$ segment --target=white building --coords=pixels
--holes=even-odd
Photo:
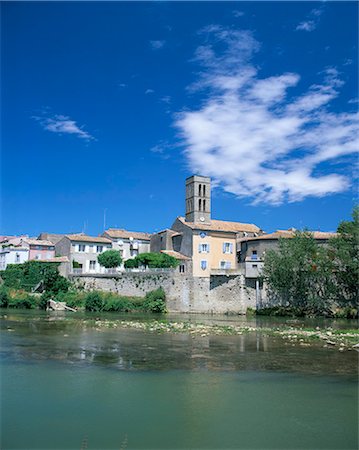
[[[137,232],[129,231],[121,229],[116,229],[110,228],[103,233],[102,236],[111,240],[112,242],[112,247],[116,250],[120,251],[121,256],[124,261],[136,257],[138,254],[150,252],[150,246],[151,234],[142,232]]]
[[[70,262],[71,271],[74,273],[105,273],[106,269],[99,264],[97,258],[99,254],[112,248],[112,244],[111,240],[103,237],[95,237],[82,234],[76,234],[72,235],[67,235],[58,242],[56,244],[56,255],[67,256]]]

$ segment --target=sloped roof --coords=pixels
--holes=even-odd
[[[171,250],[161,250],[161,253],[163,253],[173,257],[179,260],[189,260],[192,259],[186,256],[181,253]]]
[[[237,240],[239,242],[253,241],[266,240],[277,240],[280,238],[293,238],[297,229],[291,228],[287,230],[277,230],[273,233],[260,235],[255,237],[243,237]],[[307,231],[312,235],[314,239],[321,240],[327,240],[336,236],[337,236],[337,233],[329,232],[311,231]]]
[[[69,258],[66,256],[58,256],[60,257],[56,257],[47,259],[36,260],[37,262],[52,263],[52,262],[56,263],[69,262]]]
[[[168,228],[166,229],[165,229],[155,233],[156,234],[168,233],[171,237],[178,236],[176,235],[180,235],[184,234],[177,231],[176,231]]]
[[[49,246],[54,246],[54,243],[48,240],[43,240],[32,238],[27,238],[23,241],[26,242],[30,245],[34,245]]]
[[[218,231],[238,233],[239,232],[260,232],[261,230],[259,227],[253,224],[226,221],[216,220],[211,220],[211,224],[188,222],[186,222],[184,217],[177,217],[182,223],[190,228],[195,229],[211,231]]]
[[[37,239],[42,240],[47,240],[53,243],[53,244],[57,244],[62,238],[66,236],[66,234],[57,234],[55,233],[41,232]],[[79,234],[81,233],[77,233],[75,234]],[[69,233],[72,234],[74,233]]]
[[[122,238],[124,239],[132,237],[132,238],[142,240],[148,240],[148,242],[151,238],[151,234],[149,233],[141,232],[127,231],[129,230],[111,228],[102,233],[112,238]]]
[[[70,234],[72,235],[68,235],[64,236],[67,237],[70,241],[83,242],[103,243],[107,243],[109,244],[113,242],[109,239],[101,236],[90,236],[83,234]]]

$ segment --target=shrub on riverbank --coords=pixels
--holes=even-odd
[[[4,283],[4,287],[14,289],[30,292],[40,283],[43,290],[54,295],[60,292],[66,292],[70,286],[70,282],[58,273],[58,263],[51,263],[36,261],[27,261],[22,264],[9,264],[4,271],[1,271],[1,277]]]
[[[145,298],[130,296],[121,296],[115,293],[110,292],[96,291],[87,292],[71,291],[64,293],[59,293],[55,298],[56,301],[66,302],[67,306],[78,309],[82,309],[83,308],[88,311],[99,312],[129,312],[134,311],[143,312],[166,313],[165,294],[163,289],[157,289],[146,294]]]
[[[39,304],[39,298],[40,297],[28,294],[25,290],[18,290],[6,288],[5,286],[1,286],[0,291],[0,307],[5,307],[21,309],[32,309],[36,308]]]
[[[148,311],[156,313],[166,313],[165,293],[163,289],[159,287],[159,289],[152,291],[148,292],[146,295],[145,299],[144,304],[143,304],[146,311]]]

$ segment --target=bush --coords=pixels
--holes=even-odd
[[[6,307],[8,306],[9,298],[7,290],[3,287],[1,287],[0,290],[0,307]]]
[[[59,292],[56,296],[55,300],[61,302],[65,302],[67,306],[68,306],[72,308],[81,308],[85,307],[86,298],[88,294],[82,291],[83,292],[75,291],[70,291],[66,292]]]
[[[129,298],[123,298],[121,297],[117,298],[108,298],[104,305],[103,310],[104,311],[111,312],[109,311],[120,312],[120,311],[127,312],[132,311],[137,308],[136,307],[131,301]]]
[[[136,259],[129,259],[124,262],[124,267],[130,269],[134,268],[138,268],[139,264],[138,260]]]
[[[9,298],[9,302],[8,304],[9,308],[24,309],[33,309],[38,306],[38,302],[36,298],[27,294],[21,294],[21,293],[17,295],[19,296]]]
[[[148,292],[146,295],[145,300],[143,304],[144,309],[149,312],[158,313],[165,313],[167,312],[165,300],[165,293],[163,289],[159,287],[159,289],[152,291]]]
[[[115,250],[108,250],[98,255],[98,261],[100,265],[106,268],[115,268],[121,265],[122,261],[122,258],[119,251]]]
[[[90,292],[86,297],[85,303],[85,307],[86,311],[91,311],[98,312],[102,310],[104,306],[104,302],[99,292]]]
[[[58,273],[58,264],[35,261],[28,261],[22,264],[11,264],[7,266],[6,270],[1,273],[1,276],[4,281],[4,286],[13,289],[23,289],[30,292],[39,282],[43,282],[45,290],[55,294],[61,291],[67,291],[70,285],[69,281]]]
[[[125,268],[137,268],[141,266],[152,268],[167,268],[176,267],[179,263],[177,259],[164,253],[155,253],[149,252],[151,253],[142,253],[138,255],[133,259],[126,260],[124,264]]]

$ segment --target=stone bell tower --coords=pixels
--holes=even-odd
[[[211,179],[208,177],[194,175],[186,179],[186,213],[185,218],[186,222],[204,223],[209,224],[211,221]]]

